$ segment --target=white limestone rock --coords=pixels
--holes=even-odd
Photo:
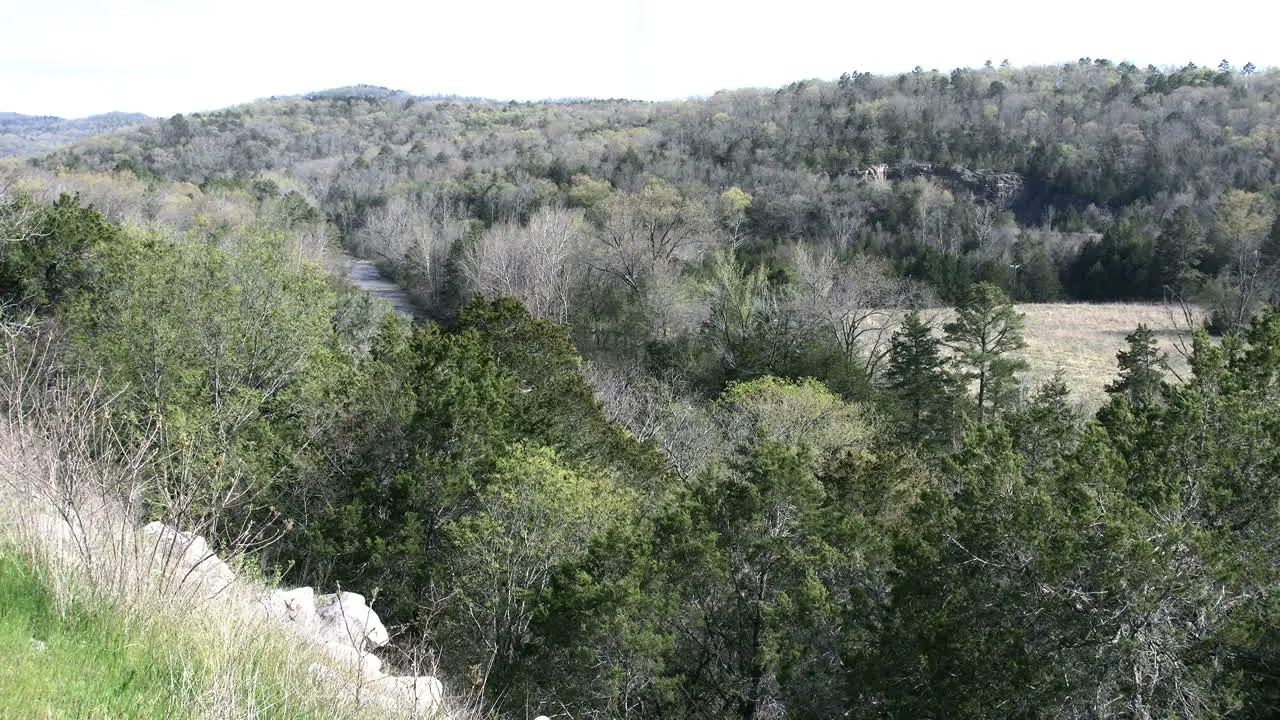
[[[235,580],[235,572],[210,549],[204,538],[193,533],[179,531],[158,521],[142,527],[142,532],[151,544],[147,549],[150,553],[150,561],[165,577],[167,586],[197,593],[207,598],[215,597],[229,590]]]
[[[263,600],[267,617],[273,620],[297,627],[307,633],[313,632],[318,623],[315,595],[313,588],[306,586],[287,590],[276,590]]]
[[[381,669],[382,661],[370,652],[357,650],[347,643],[328,642],[324,644],[323,648],[337,663],[340,670],[353,674],[361,681],[369,681],[378,679],[382,677]]]
[[[321,648],[331,661],[309,665],[308,672],[317,683],[337,686],[340,691],[361,704],[372,704],[394,713],[405,713],[417,718],[444,718],[443,685],[433,676],[387,676],[382,674],[382,661],[370,651],[388,644],[389,636],[377,613],[369,607],[364,596],[351,592],[317,595],[313,588],[306,586],[262,594],[256,606],[263,619],[285,625]],[[196,590],[207,599],[229,590],[235,579],[234,571],[212,552],[204,538],[155,522],[143,528],[143,537],[149,538],[151,563],[161,572],[169,585],[184,590]]]
[[[390,641],[387,632],[376,612],[367,606],[364,597],[356,593],[341,592],[336,594],[322,595],[316,599],[315,608],[318,619],[317,637],[323,642],[333,642],[346,643],[360,651],[385,645]]]
[[[437,717],[443,710],[443,686],[439,680],[431,676],[386,676],[372,683],[370,688],[383,706],[394,710],[413,713],[414,717],[427,718]]]

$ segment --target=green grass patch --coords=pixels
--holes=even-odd
[[[119,615],[75,603],[60,609],[39,569],[31,566],[13,553],[0,549],[0,659],[0,705],[8,717],[161,717],[178,715],[178,695],[186,674],[182,661],[168,654],[164,642],[139,627],[132,627]]]
[[[220,717],[224,712],[259,717],[333,717],[336,712],[289,663],[284,643],[269,637],[250,638],[244,646],[228,649],[170,621],[143,621],[99,604],[80,602],[59,603],[51,591],[45,569],[0,544],[0,718],[147,718]],[[234,689],[232,696],[208,691],[211,683],[228,679],[228,666]]]

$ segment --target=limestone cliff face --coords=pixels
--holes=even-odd
[[[978,200],[1012,213],[1020,225],[1039,225],[1048,211],[1065,212],[1072,209],[1082,213],[1093,204],[1085,198],[1060,192],[1046,183],[1014,172],[999,172],[987,170],[975,170],[957,165],[948,166],[923,162],[903,162],[876,166],[864,170],[864,179],[898,181],[922,178],[938,184],[953,192],[965,192],[971,194]],[[1094,207],[1096,211],[1109,216],[1108,209]]]

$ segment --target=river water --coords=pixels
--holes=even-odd
[[[350,282],[374,296],[389,303],[397,312],[415,318],[422,319],[426,316],[414,303],[408,293],[395,283],[383,275],[373,263],[367,260],[363,260],[344,254],[344,260],[347,267],[347,276]]]

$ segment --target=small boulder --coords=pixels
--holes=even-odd
[[[367,606],[364,597],[356,593],[342,592],[336,594],[322,595],[316,599],[315,607],[319,624],[316,634],[322,642],[334,642],[345,643],[360,651],[375,647],[380,647],[388,643],[389,637],[376,612]]]
[[[235,573],[211,549],[203,537],[192,533],[179,531],[160,522],[153,522],[143,527],[142,534],[151,538],[151,560],[159,569],[169,586],[192,590],[208,597],[215,597],[230,588],[235,579]]]
[[[345,643],[328,642],[324,644],[324,648],[332,658],[337,661],[339,669],[356,675],[359,680],[364,681],[376,680],[382,676],[381,671],[382,661],[376,656],[369,652],[357,650]]]
[[[276,590],[264,599],[267,616],[273,620],[301,627],[307,632],[312,632],[318,621],[314,589],[304,586],[289,590]]]
[[[432,718],[443,709],[443,686],[439,680],[431,676],[387,676],[373,683],[370,687],[386,705],[395,709],[414,713],[416,717]]]

